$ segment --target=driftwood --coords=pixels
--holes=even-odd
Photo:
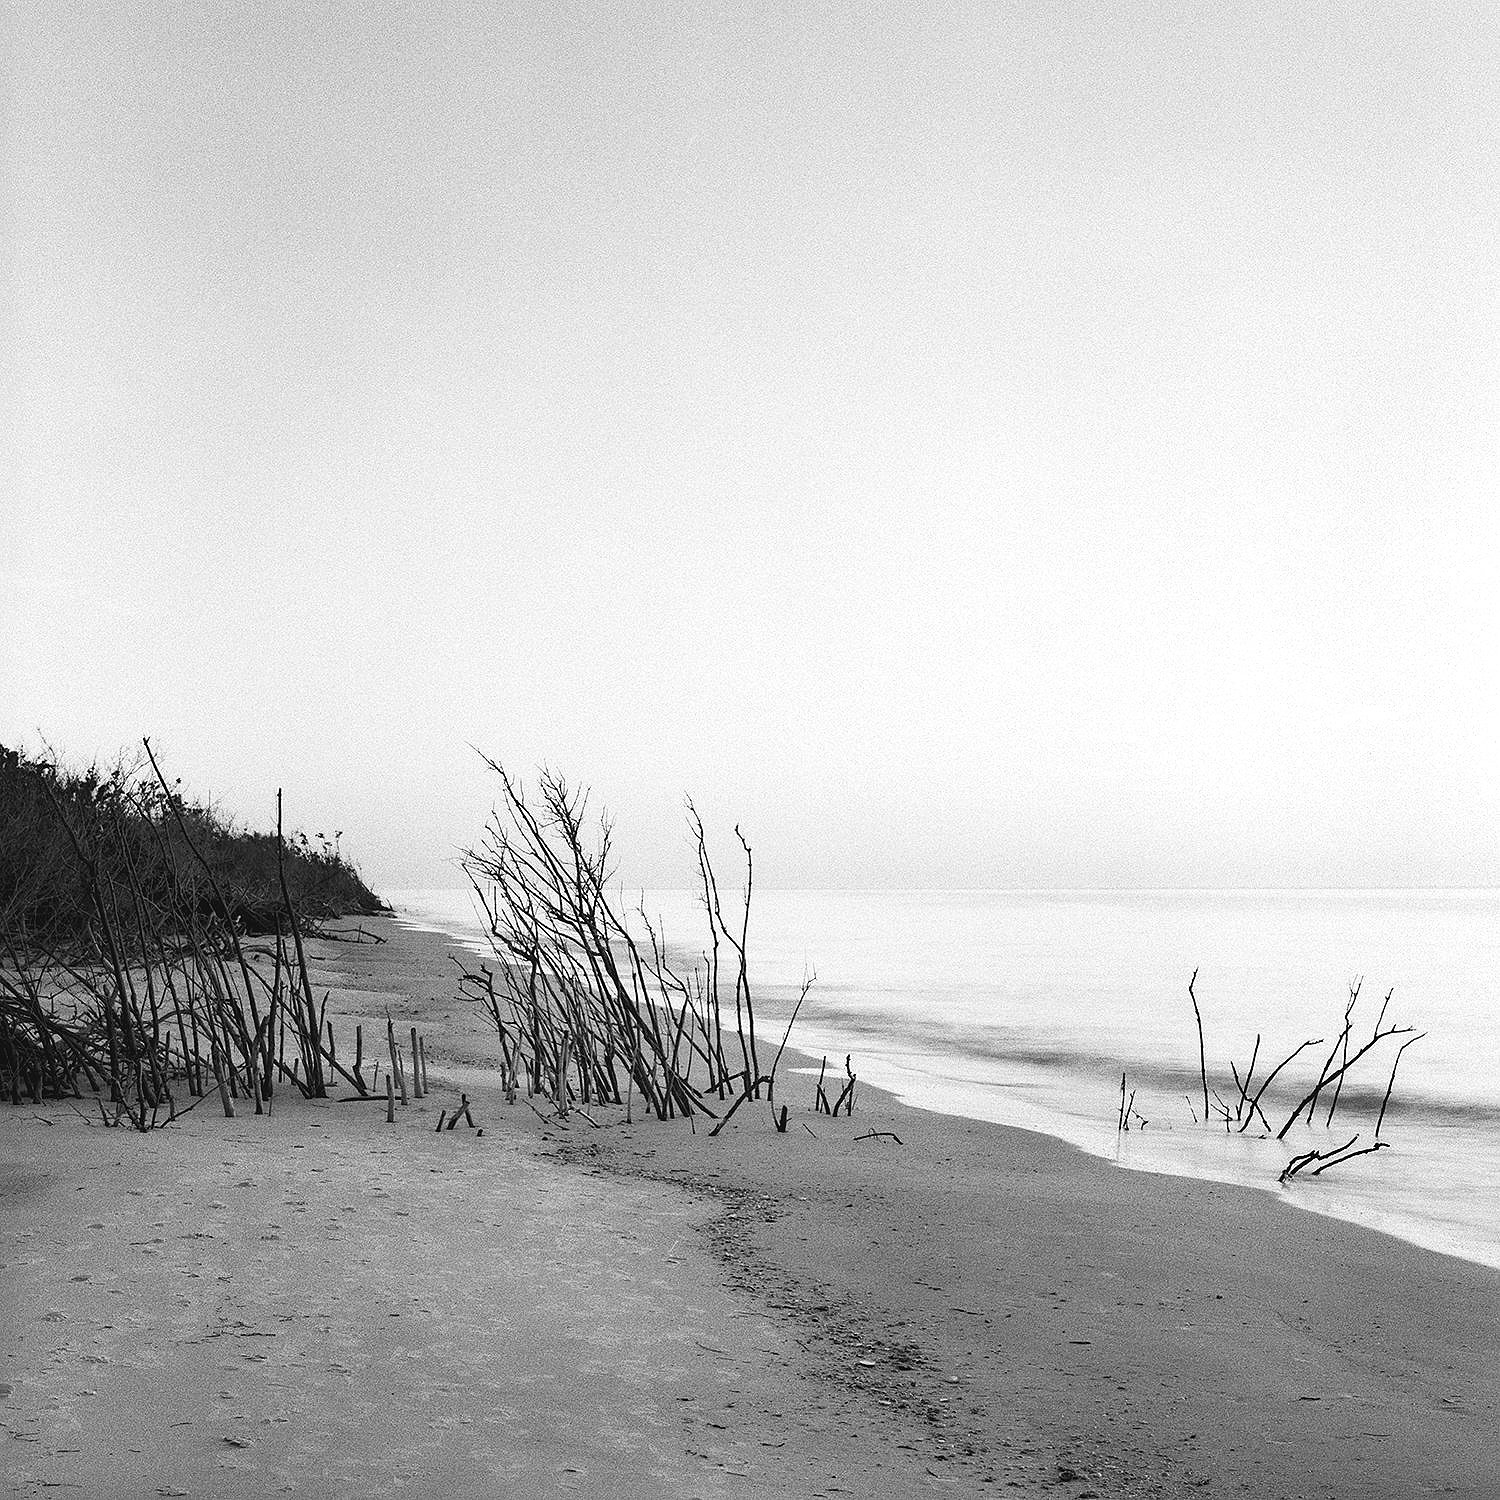
[[[1120,1091],[1121,1097],[1117,1120],[1117,1136],[1132,1129],[1132,1118],[1139,1123],[1135,1128],[1144,1129],[1149,1125],[1149,1121],[1135,1108],[1136,1090],[1131,1089],[1127,1097],[1126,1093],[1127,1083],[1126,1073],[1122,1071]]]
[[[1390,1143],[1377,1139],[1372,1145],[1353,1150],[1360,1138],[1357,1133],[1341,1146],[1325,1151],[1313,1149],[1295,1156],[1290,1160],[1278,1179],[1282,1183],[1286,1183],[1310,1166],[1317,1163],[1309,1175],[1316,1176],[1336,1165],[1341,1165],[1358,1157],[1375,1153],[1380,1150],[1389,1148]]]
[[[507,1102],[515,1101],[523,1074],[528,1096],[545,1095],[557,1119],[600,1102],[623,1105],[630,1121],[637,1096],[658,1119],[707,1116],[722,1125],[745,1099],[774,1098],[777,1069],[812,978],[807,979],[769,1069],[762,1064],[748,954],[754,869],[752,848],[740,829],[734,830],[745,867],[739,910],[726,905],[698,810],[687,802],[688,827],[694,842],[708,939],[699,965],[681,966],[664,933],[642,906],[630,920],[612,892],[611,825],[588,814],[588,794],[543,770],[534,795],[499,764],[484,758],[500,782],[502,801],[479,846],[468,851],[463,864],[490,939],[491,961],[459,969],[459,993],[486,1013],[500,1042],[502,1085]]]
[[[1378,1144],[1380,1137],[1380,1133],[1393,1090],[1397,1069],[1405,1050],[1427,1034],[1419,1033],[1410,1037],[1399,1047],[1393,1060],[1390,1074],[1377,1117],[1374,1134]]]
[[[814,1111],[836,1117],[842,1109],[846,1116],[852,1116],[857,1078],[852,1069],[852,1055],[846,1055],[845,1068],[847,1079],[838,1095],[830,1105],[824,1085],[827,1067],[826,1054],[822,1060],[815,1090]]]
[[[1333,1072],[1320,1077],[1319,1081],[1291,1112],[1277,1134],[1277,1139],[1284,1139],[1287,1133],[1304,1112],[1314,1108],[1319,1094],[1326,1085],[1342,1079],[1357,1062],[1387,1037],[1412,1033],[1413,1027],[1390,1027],[1383,1032],[1379,1031]]]
[[[1263,1037],[1258,1031],[1244,1072],[1231,1060],[1229,1070],[1234,1086],[1228,1100],[1210,1085],[1206,1057],[1205,1029],[1196,994],[1197,968],[1187,984],[1197,1028],[1203,1122],[1219,1119],[1227,1132],[1235,1124],[1241,1134],[1258,1120],[1267,1134],[1282,1142],[1299,1120],[1312,1126],[1320,1104],[1326,1102],[1321,1127],[1330,1127],[1341,1105],[1346,1103],[1344,1086],[1362,1060],[1390,1038],[1406,1037],[1397,1049],[1375,1123],[1373,1144],[1360,1147],[1358,1133],[1335,1148],[1312,1148],[1292,1155],[1278,1179],[1285,1183],[1302,1174],[1313,1176],[1390,1146],[1380,1135],[1402,1053],[1422,1036],[1410,1026],[1385,1023],[1394,991],[1387,991],[1369,1038],[1360,1044],[1354,1038],[1355,1014],[1362,990],[1360,978],[1350,983],[1341,1025],[1312,1082],[1288,1110],[1279,1128],[1273,1128],[1265,1104],[1274,1083],[1303,1052],[1322,1045],[1322,1038],[1303,1040],[1255,1083]],[[1130,1128],[1134,1094],[1127,1095],[1127,1080],[1122,1072],[1116,1134]],[[1189,1109],[1196,1123],[1199,1117],[1189,1097]]]
[[[1199,970],[1195,967],[1188,985],[1188,991],[1193,1008],[1199,1041],[1200,1063],[1200,1071],[1202,1083],[1204,1120],[1209,1119],[1209,1093],[1206,1066],[1206,1053],[1202,1019],[1195,993],[1195,986]]]
[[[1247,1128],[1253,1118],[1258,1114],[1264,1121],[1265,1117],[1260,1107],[1260,1100],[1283,1069],[1307,1048],[1320,1045],[1322,1038],[1306,1040],[1293,1049],[1270,1073],[1263,1082],[1261,1088],[1250,1102],[1250,1108],[1244,1115],[1240,1128],[1241,1134]],[[1268,1120],[1266,1129],[1270,1129]]]
[[[847,1081],[834,1103],[830,1113],[836,1117],[842,1107],[847,1116],[852,1116],[854,1104],[854,1096],[857,1078],[852,1069],[852,1055],[846,1055],[846,1067]]]

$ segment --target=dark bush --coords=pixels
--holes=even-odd
[[[241,829],[212,807],[164,786],[145,757],[73,771],[51,755],[36,757],[0,746],[0,935],[20,946],[87,941],[99,924],[99,903],[111,911],[124,890],[154,906],[160,914],[210,913],[244,933],[273,933],[285,920],[278,868],[278,842],[291,902],[300,920],[382,912],[384,907],[339,848],[339,840],[294,833],[279,841],[276,834]]]

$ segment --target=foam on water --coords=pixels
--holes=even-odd
[[[1500,1015],[1495,982],[1500,949],[1500,893],[1492,891],[765,891],[756,894],[751,930],[752,972],[768,1023],[793,996],[806,969],[819,976],[794,1035],[804,1050],[853,1053],[859,1075],[920,1106],[1042,1130],[1127,1166],[1270,1187],[1291,1150],[1337,1143],[1358,1131],[1367,1145],[1395,1049],[1388,1041],[1352,1075],[1332,1135],[1295,1126],[1284,1146],[1195,1124],[1201,1109],[1197,1038],[1186,982],[1196,967],[1211,1079],[1227,1094],[1231,1058],[1243,1070],[1261,1034],[1260,1075],[1301,1041],[1338,1035],[1350,982],[1364,978],[1355,1031],[1366,1037],[1389,990],[1388,1019],[1428,1034],[1404,1055],[1383,1134],[1393,1148],[1281,1190],[1292,1203],[1384,1229],[1433,1248],[1500,1267]],[[465,892],[406,892],[394,897],[410,918],[471,941],[480,934]],[[644,902],[673,945],[696,954],[704,919],[690,892],[651,892]],[[1121,1071],[1150,1126],[1121,1137],[1116,1129]]]

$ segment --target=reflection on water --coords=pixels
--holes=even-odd
[[[1185,985],[1196,967],[1211,1079],[1233,1101],[1230,1060],[1243,1071],[1260,1034],[1260,1074],[1304,1039],[1337,1037],[1350,983],[1364,979],[1355,1031],[1366,1037],[1389,990],[1389,1019],[1428,1033],[1404,1057],[1383,1132],[1394,1148],[1284,1189],[1291,1202],[1389,1230],[1420,1243],[1500,1266],[1500,1031],[1495,982],[1500,949],[1500,892],[799,892],[769,891],[756,894],[751,931],[753,971],[769,1019],[811,968],[819,977],[795,1034],[806,1050],[855,1053],[858,1072],[913,1104],[1042,1130],[1127,1165],[1274,1187],[1287,1147],[1202,1127],[1196,1029]],[[1334,1138],[1295,1126],[1286,1146],[1335,1143],[1358,1131],[1368,1143],[1395,1047],[1387,1042],[1361,1065],[1340,1103]],[[461,891],[397,895],[411,916],[458,935],[475,935],[470,899]],[[686,953],[696,953],[703,915],[688,892],[652,892],[644,903]],[[1149,1127],[1122,1137],[1115,1132],[1122,1070]],[[1267,1110],[1277,1127],[1302,1091],[1293,1089]],[[1313,1048],[1285,1076],[1310,1084],[1299,1064],[1318,1054]]]

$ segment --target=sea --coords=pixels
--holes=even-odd
[[[805,977],[814,980],[792,1033],[793,1045],[917,1107],[1043,1131],[1127,1169],[1167,1172],[1241,1184],[1280,1194],[1294,1206],[1371,1226],[1420,1245],[1500,1268],[1500,890],[926,890],[756,890],[748,946],[761,1040],[776,1044]],[[1351,1039],[1368,1041],[1378,1019],[1411,1030],[1384,1041],[1349,1071],[1330,1123],[1326,1090],[1313,1125],[1297,1122],[1282,1142],[1274,1134],[1312,1084],[1341,1031],[1354,988]],[[682,965],[707,945],[703,905],[691,891],[625,892],[622,905],[648,913]],[[471,892],[431,890],[392,893],[400,917],[487,951]],[[1292,1155],[1372,1142],[1398,1044],[1421,1035],[1402,1055],[1379,1136],[1385,1147],[1314,1176],[1308,1168],[1283,1185],[1277,1180]],[[1285,1068],[1261,1104],[1269,1121],[1244,1132],[1219,1117],[1217,1100],[1239,1111],[1242,1080],[1259,1038],[1254,1085],[1301,1042],[1317,1040]],[[1196,1001],[1212,1102],[1205,1122]],[[1120,1129],[1121,1100],[1132,1101],[1129,1130]]]

